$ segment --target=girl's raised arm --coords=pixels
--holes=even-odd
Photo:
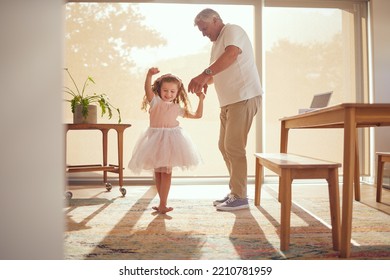
[[[153,67],[149,69],[146,76],[144,88],[145,90],[145,94],[147,98],[148,102],[151,102],[155,94],[152,89],[152,76],[160,72],[158,68],[154,67]]]

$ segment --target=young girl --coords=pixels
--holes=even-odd
[[[171,183],[172,168],[177,167],[184,169],[188,169],[196,166],[202,162],[200,156],[190,138],[180,126],[177,117],[181,116],[185,118],[201,118],[203,113],[203,101],[205,97],[203,93],[197,93],[199,100],[198,107],[195,113],[190,111],[190,104],[185,89],[181,80],[176,76],[169,74],[164,75],[155,80],[152,86],[152,76],[160,72],[158,68],[153,67],[148,70],[145,82],[145,94],[142,106],[142,109],[146,110],[149,104],[150,123],[149,127],[141,136],[135,145],[132,157],[128,165],[129,169],[136,173],[140,173],[141,170],[154,170],[156,185],[160,201],[159,205],[153,209],[163,214],[174,209],[167,206],[167,201]]]

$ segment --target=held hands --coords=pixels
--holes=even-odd
[[[200,92],[197,92],[196,94],[201,102],[202,101],[205,99],[205,92],[204,94],[201,90]]]
[[[206,83],[210,80],[211,76],[206,75],[203,73],[202,73],[191,80],[188,86],[188,92],[197,93],[202,91],[203,88],[205,95],[207,92],[208,84]]]

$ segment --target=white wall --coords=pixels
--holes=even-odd
[[[374,102],[383,103],[390,103],[390,25],[390,0],[370,0],[371,8],[371,21],[372,43],[372,47],[373,85]],[[375,128],[375,142],[374,146],[375,151],[385,151],[390,152],[390,127]],[[386,177],[390,176],[390,168],[386,165],[385,175]]]
[[[62,113],[62,48],[63,0],[9,0],[0,2],[0,82],[1,87],[0,112],[0,154],[1,158],[0,183],[0,259],[63,259],[63,194],[64,184]]]

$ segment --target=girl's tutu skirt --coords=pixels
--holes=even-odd
[[[133,172],[139,174],[142,170],[151,171],[156,171],[170,173],[172,169],[178,168],[183,170],[187,170],[198,166],[202,161],[200,155],[192,141],[186,132],[179,126],[172,128],[153,128],[149,127],[140,137],[137,141],[133,151],[132,157],[127,167]]]

